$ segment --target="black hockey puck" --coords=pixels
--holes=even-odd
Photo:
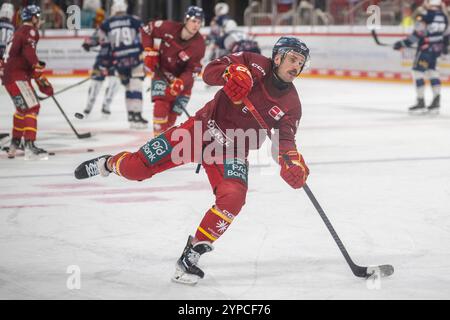
[[[87,149],[87,152],[94,152],[94,149]]]
[[[53,156],[55,155],[55,152],[49,152],[48,155]]]
[[[82,113],[78,113],[78,112],[74,114],[75,117],[79,119],[84,119],[84,115]]]

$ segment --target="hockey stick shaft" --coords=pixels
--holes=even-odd
[[[372,28],[371,33],[373,38],[376,44],[380,46],[392,46],[392,45],[380,42],[377,34],[374,28],[373,30]]]
[[[88,77],[76,83],[62,89],[54,93],[54,95],[56,95],[64,92],[68,90],[78,86],[86,82],[92,78]],[[50,98],[50,96],[44,97],[38,96],[38,99],[41,101],[43,101],[49,98]]]
[[[313,204],[315,208],[324,222],[327,228],[331,234],[334,240],[345,259],[352,271],[356,276],[365,276],[366,272],[366,268],[357,266],[352,260],[349,255],[344,245],[337,234],[331,223],[312,192],[306,182],[303,187],[308,197]],[[267,131],[269,138],[271,138],[271,132],[269,127],[256,109],[253,104],[248,98],[244,98],[243,101],[255,119],[261,127]],[[291,159],[283,157],[288,164],[288,166]],[[361,270],[358,269],[361,268]]]
[[[79,139],[82,139],[91,137],[91,133],[87,133],[81,134],[77,132],[77,131],[74,127],[64,111],[57,100],[54,96],[51,96],[51,97],[60,111],[67,122],[75,134]]]

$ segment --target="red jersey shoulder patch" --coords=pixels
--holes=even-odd
[[[276,120],[277,121],[278,121],[286,114],[277,106],[273,106],[268,112],[270,116]]]

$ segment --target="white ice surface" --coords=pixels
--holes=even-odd
[[[125,150],[134,151],[150,137],[150,131],[132,131],[128,129],[122,87],[114,100],[111,120],[103,121],[100,115],[101,95],[90,118],[78,121],[72,115],[85,107],[88,83],[60,95],[58,99],[80,133],[90,131],[95,135],[90,139],[80,140],[75,137],[59,111],[50,99],[42,103],[37,145],[57,154],[47,161],[27,162],[21,157],[11,160],[0,154],[0,299],[45,299],[414,299],[450,299],[450,88],[443,87],[442,114],[437,117],[409,116],[405,110],[414,100],[413,85],[364,82],[300,79],[296,82],[303,104],[303,116],[297,138],[299,147],[311,169],[308,183],[346,246],[355,263],[362,265],[391,264],[395,267],[394,275],[375,284],[353,276],[319,216],[303,191],[291,189],[278,175],[276,168],[271,176],[256,166],[250,170],[247,203],[228,231],[216,242],[214,251],[201,258],[206,277],[195,288],[170,282],[175,262],[181,253],[188,235],[194,233],[204,213],[213,203],[214,199],[204,171],[196,176],[194,164],[166,172],[143,182],[131,182],[115,176],[79,181],[74,179],[73,170],[80,162],[99,155]],[[193,113],[212,97],[216,90],[197,82],[188,109]],[[10,132],[14,107],[1,87],[0,132]],[[80,266],[81,274],[81,289],[69,290],[66,285],[68,277],[67,268],[72,265]],[[51,79],[57,90],[76,82],[80,79]],[[151,119],[152,107],[146,95],[144,117]]]

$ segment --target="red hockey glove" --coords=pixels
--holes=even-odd
[[[52,96],[54,93],[53,87],[52,86],[46,77],[42,76],[40,77],[35,79],[35,81],[39,89],[39,91],[47,95],[48,96]]]
[[[167,88],[166,91],[166,95],[178,96],[184,89],[184,85],[183,80],[179,78],[175,78]]]
[[[46,64],[45,62],[41,61],[39,61],[39,62],[33,65],[32,68],[33,69],[32,72],[31,77],[36,79],[37,78],[41,77],[45,68]]]
[[[144,63],[147,68],[151,70],[149,71],[155,72],[156,68],[159,63],[159,51],[153,48],[149,48],[149,47],[144,49]]]
[[[280,175],[292,188],[297,189],[303,187],[309,174],[309,169],[306,165],[302,156],[299,152],[293,150],[285,153],[279,156],[279,162],[281,166]]]
[[[230,99],[234,104],[240,104],[242,99],[247,96],[251,89],[253,85],[253,80],[250,72],[245,65],[237,64],[230,64],[226,69],[222,77],[227,81],[223,89],[225,93]]]

